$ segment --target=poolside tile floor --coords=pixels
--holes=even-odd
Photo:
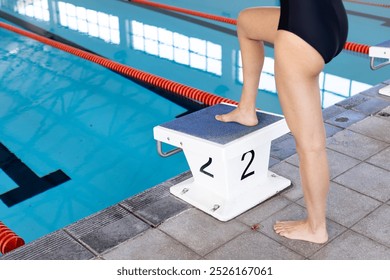
[[[272,225],[278,219],[299,219],[305,216],[304,202],[299,177],[299,160],[296,154],[294,140],[290,133],[273,142],[271,151],[270,170],[282,176],[287,177],[293,182],[291,187],[228,222],[221,222],[169,194],[170,187],[190,177],[190,172],[184,173],[147,191],[48,235],[4,255],[0,259],[84,259],[131,260],[150,259],[154,260],[173,259],[193,260],[204,259],[318,259],[322,260],[335,259],[367,260],[390,259],[390,97],[379,95],[378,90],[390,82],[389,80],[370,89],[341,102],[323,111],[324,120],[327,133],[327,151],[330,165],[331,181],[328,202],[328,226],[330,239],[327,243],[320,245],[282,238],[273,232]]]

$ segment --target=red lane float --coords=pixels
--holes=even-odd
[[[177,7],[159,3],[142,0],[131,0],[130,2],[136,3],[140,3],[140,4],[154,7],[173,11],[185,14],[194,15],[192,16],[200,17],[216,21],[218,21],[234,25],[238,22],[234,19],[224,17],[205,13],[191,10],[183,8]]]
[[[361,44],[357,44],[352,42],[346,42],[344,49],[347,50],[364,54],[369,54],[369,50],[370,46],[368,45]]]
[[[189,10],[189,9],[180,8],[168,5],[153,2],[144,0],[131,0],[130,2],[136,3],[148,6],[164,9],[174,11],[199,17],[218,21],[230,24],[235,25],[237,24],[237,20],[229,18],[213,15],[201,12]],[[361,44],[351,42],[347,42],[344,47],[344,49],[365,54],[368,54],[368,50],[369,46]],[[350,0],[353,2],[358,2],[354,1]]]
[[[25,244],[24,240],[16,234],[5,225],[1,222],[0,223],[0,251],[3,255]]]
[[[0,27],[13,32],[30,38],[40,42],[77,56],[95,63],[114,71],[133,79],[167,91],[199,102],[210,106],[218,104],[222,102],[233,104],[238,104],[238,102],[194,88],[154,75],[108,59],[68,45],[36,34],[16,27],[2,22],[0,22]]]
[[[358,4],[373,6],[385,8],[390,8],[390,5],[389,4],[375,3],[367,2],[356,0],[344,0],[342,1],[349,2],[350,2]]]

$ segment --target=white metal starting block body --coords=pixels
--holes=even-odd
[[[222,221],[227,221],[253,207],[291,185],[291,181],[268,171],[268,167],[272,140],[289,132],[286,122],[282,116],[263,112],[258,112],[259,125],[250,127],[234,123],[224,123],[216,120],[214,115],[225,114],[234,109],[232,105],[218,104],[190,114],[158,126],[154,127],[154,136],[156,140],[182,149],[184,153],[192,173],[193,177],[170,188],[171,193],[207,213]]]

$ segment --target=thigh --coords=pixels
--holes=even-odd
[[[324,145],[325,136],[323,122],[318,77],[324,66],[324,62],[320,54],[311,46],[299,37],[292,33],[282,30],[278,30],[275,42],[275,76],[277,89],[283,112],[289,127],[296,140],[297,148],[302,147],[311,147],[314,145]]]
[[[260,41],[265,41],[270,43],[274,43],[275,38],[278,26],[280,14],[280,9],[277,7],[255,7],[246,9],[240,12],[237,22],[237,28],[238,36],[244,36],[250,39]]]

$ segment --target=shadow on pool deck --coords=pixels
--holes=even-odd
[[[390,260],[390,239],[388,227],[390,219],[390,97],[379,95],[378,90],[385,85],[390,84],[389,80],[328,108],[323,112],[327,134],[327,148],[330,166],[331,182],[328,203],[328,227],[330,238],[327,243],[320,245],[285,239],[272,232],[272,226],[275,221],[281,219],[301,219],[305,214],[303,196],[300,184],[297,158],[294,140],[290,133],[273,141],[270,162],[270,170],[293,181],[292,187],[273,197],[228,222],[221,222],[171,195],[169,191],[170,187],[190,177],[191,173],[187,172],[157,186],[39,239],[2,256],[0,260],[35,259],[80,260],[93,259],[136,260],[147,259],[151,260],[168,259],[178,260],[217,259],[271,259],[282,260],[319,259],[324,260],[333,259]]]

